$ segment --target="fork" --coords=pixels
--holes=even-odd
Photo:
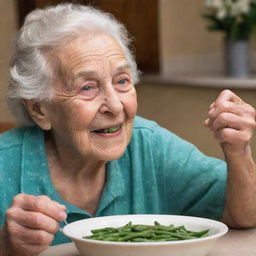
[[[59,227],[59,230],[62,234],[63,232],[63,227]],[[69,224],[66,220],[62,221],[66,224],[64,225],[68,225]]]

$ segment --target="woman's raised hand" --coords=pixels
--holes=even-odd
[[[205,120],[205,125],[211,129],[214,133],[215,137],[220,143],[226,155],[231,154],[242,154],[247,152],[245,151],[250,150],[249,145],[256,125],[255,118],[255,109],[251,106],[238,97],[236,94],[229,90],[223,90],[217,98],[215,102],[211,104],[208,115],[208,119]]]

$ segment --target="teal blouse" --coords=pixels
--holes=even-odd
[[[226,163],[220,160],[205,156],[196,147],[163,128],[154,122],[136,116],[131,140],[125,152],[121,158],[107,163],[107,180],[95,216],[117,215],[124,214],[173,214],[197,216],[218,219],[222,216],[226,181]],[[63,200],[61,196],[55,189],[50,179],[44,141],[44,132],[37,126],[15,128],[0,135],[0,227],[5,223],[5,212],[12,202],[13,197],[21,192],[34,195],[46,195],[62,204],[66,205],[68,215],[67,222],[72,222],[80,219],[93,217],[85,211]],[[70,241],[57,231],[53,245]]]

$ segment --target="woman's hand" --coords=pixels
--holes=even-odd
[[[65,207],[45,196],[35,196],[24,194],[18,194],[13,200],[12,206],[6,211],[6,222],[2,232],[4,246],[6,251],[4,255],[34,256],[39,254],[49,246],[53,239],[55,234],[58,230],[59,227],[58,222],[64,221],[66,218]]]
[[[235,94],[228,90],[224,90],[210,107],[208,118],[205,122],[205,125],[213,131],[217,140],[219,140],[225,155],[225,159],[227,163],[228,172],[227,178],[226,197],[222,221],[231,227],[240,228],[256,227],[256,165],[253,159],[250,144],[254,129],[256,125],[255,120],[255,112],[254,108],[243,101]]]
[[[256,127],[255,116],[255,109],[251,106],[247,104],[243,101],[235,94],[229,90],[223,90],[220,94],[214,103],[211,104],[208,115],[208,119],[205,122],[205,126],[209,127],[214,133],[216,138],[220,143],[225,154],[225,155],[246,153],[250,148],[250,143],[253,133],[254,128]]]

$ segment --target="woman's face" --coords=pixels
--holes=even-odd
[[[131,75],[131,71],[122,49],[119,45],[112,37],[103,34],[99,34],[88,38],[88,36],[82,36],[70,42],[62,48],[58,54],[60,67],[57,81],[55,85],[55,92],[56,94],[51,102],[46,104],[46,113],[56,142],[62,149],[98,160],[103,160],[105,161],[117,159],[123,154],[130,140],[134,118],[137,110],[137,104],[136,93]]]

